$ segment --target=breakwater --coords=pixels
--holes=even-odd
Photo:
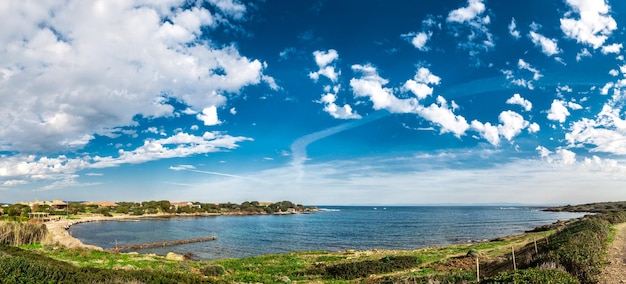
[[[189,239],[175,240],[156,242],[143,243],[139,244],[121,245],[122,246],[116,245],[113,249],[113,251],[120,252],[120,251],[135,250],[148,248],[161,247],[190,243],[201,242],[212,241],[218,238],[215,236],[211,236],[207,237],[193,238]]]

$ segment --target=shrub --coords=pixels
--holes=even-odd
[[[200,271],[206,276],[214,276],[216,277],[225,274],[225,270],[223,266],[219,265],[213,265],[209,264],[201,268]]]
[[[351,280],[362,277],[366,277],[372,274],[376,274],[387,273],[395,271],[408,269],[419,265],[418,259],[414,256],[389,256],[376,260],[366,260],[354,262],[340,263],[327,266],[321,267],[322,273],[326,278],[331,279]]]
[[[580,282],[565,271],[554,269],[538,269],[530,268],[532,269],[518,270],[517,272],[513,271],[509,271],[503,272],[493,277],[484,279],[479,283],[484,284],[506,284],[510,283],[527,284],[579,284]]]

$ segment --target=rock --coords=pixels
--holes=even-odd
[[[182,255],[177,254],[173,252],[168,252],[165,258],[170,260],[183,261],[185,260],[185,257]]]

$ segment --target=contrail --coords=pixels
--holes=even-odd
[[[297,181],[300,182],[304,174],[303,167],[304,162],[307,160],[307,156],[306,149],[308,145],[319,140],[338,133],[360,126],[390,115],[390,112],[383,110],[379,110],[361,119],[352,121],[303,136],[297,139],[291,144],[290,149],[292,153],[292,160],[291,164],[298,172],[298,177]]]

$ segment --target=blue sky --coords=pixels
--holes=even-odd
[[[48,1],[44,3],[10,0],[0,2],[0,13],[4,23],[0,33],[0,151],[0,202],[42,199],[134,201],[165,199],[176,201],[231,202],[289,200],[306,204],[404,204],[513,202],[543,204],[623,200],[626,183],[626,63],[624,52],[626,2],[613,0],[496,1],[488,0],[402,1],[312,1],[165,0],[161,1]]]

